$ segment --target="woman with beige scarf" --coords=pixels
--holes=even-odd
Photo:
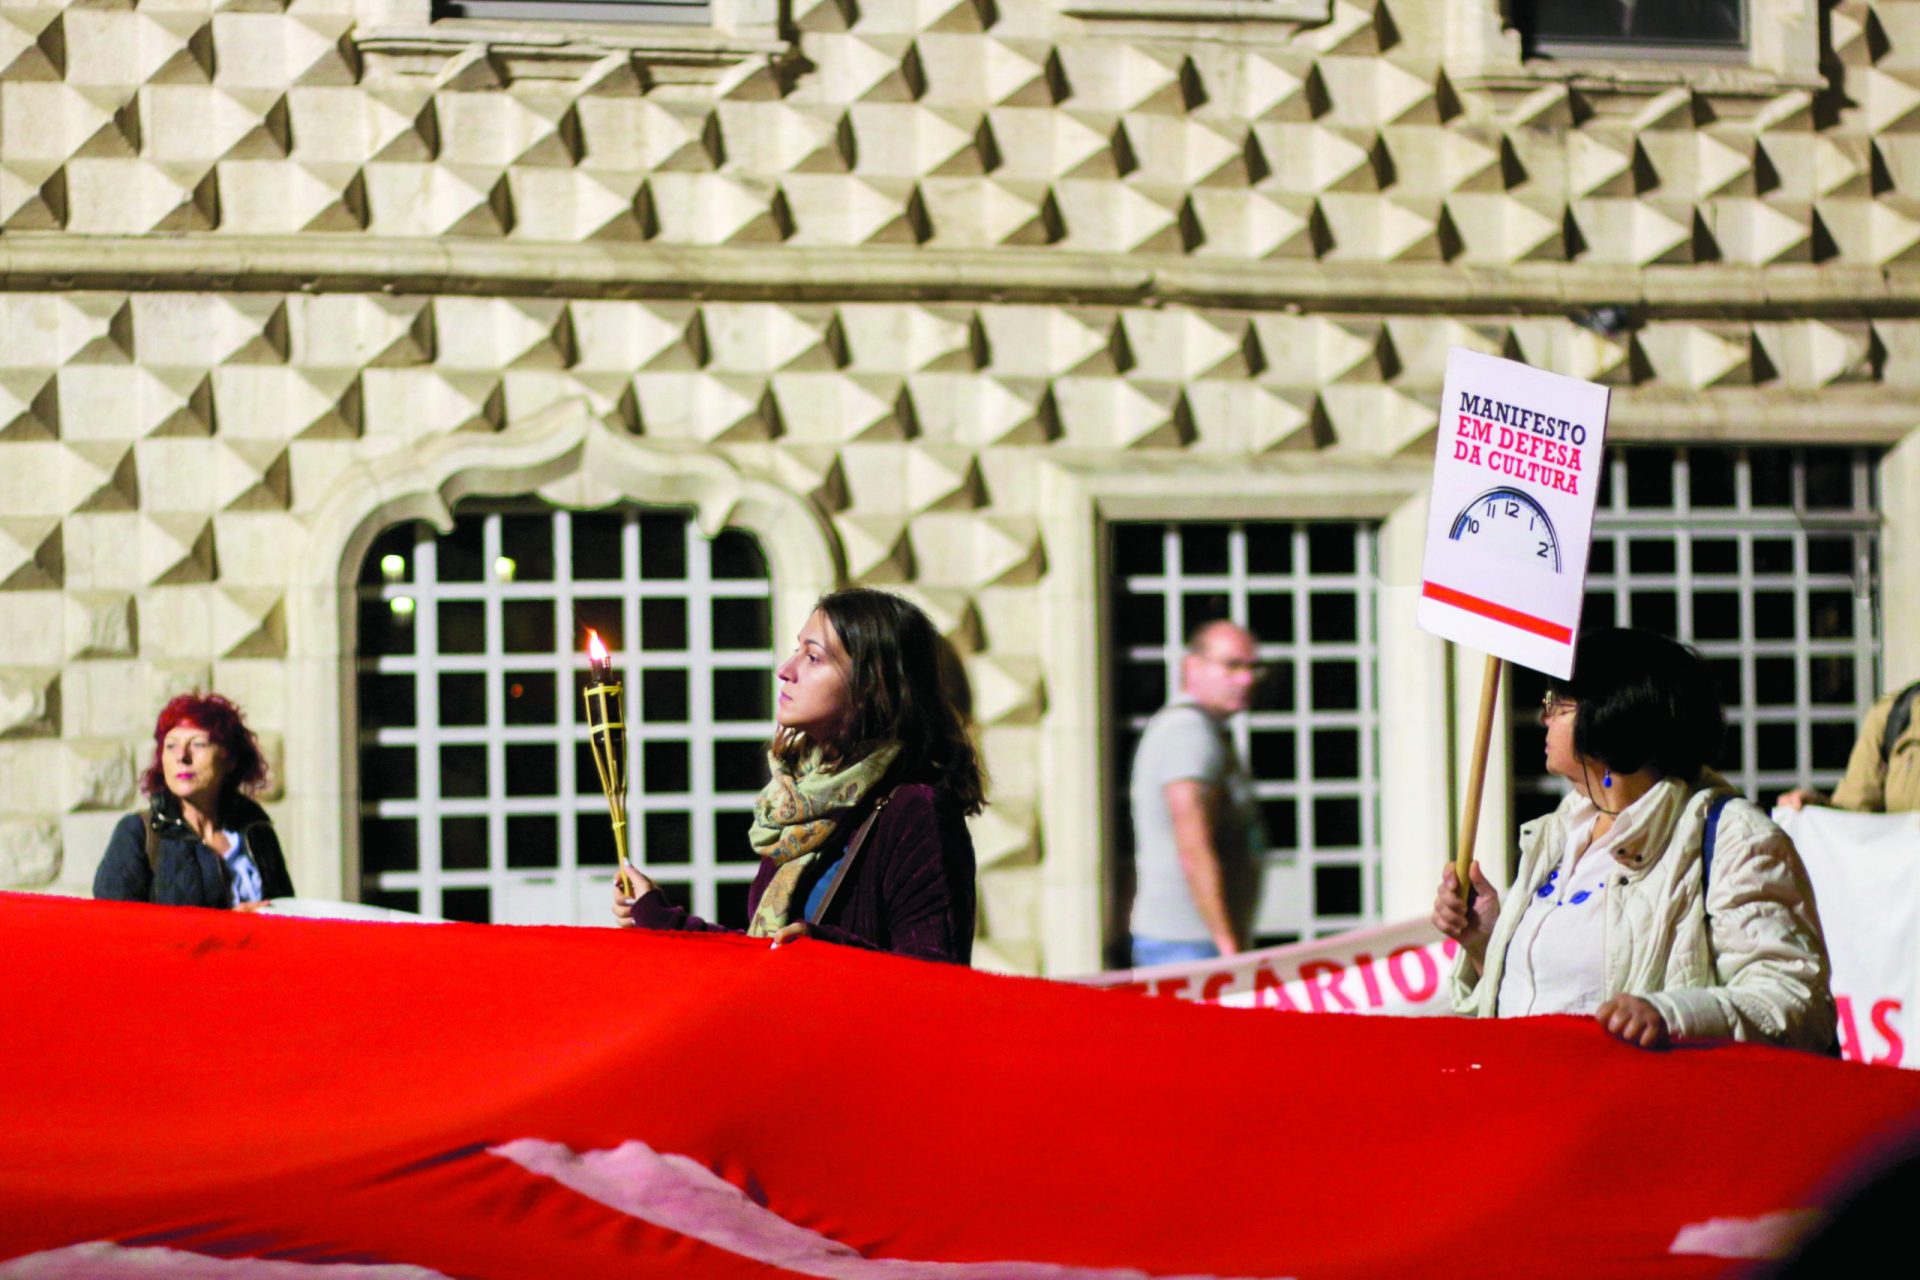
[[[808,936],[921,958],[967,963],[970,959],[975,905],[973,850],[964,820],[985,807],[984,778],[954,680],[948,674],[937,632],[925,613],[899,596],[853,587],[823,596],[799,633],[794,653],[777,669],[776,732],[769,751],[772,778],[756,801],[751,839],[763,862],[749,892],[750,936],[769,938],[776,947]],[[621,925],[663,930],[728,931],[674,906],[647,876],[629,868],[635,896],[624,897],[615,883],[614,915]]]

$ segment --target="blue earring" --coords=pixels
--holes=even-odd
[[[1606,769],[1603,775],[1603,788],[1611,789],[1613,782],[1610,769]]]

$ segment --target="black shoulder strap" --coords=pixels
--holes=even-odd
[[[817,909],[808,920],[809,924],[817,923],[823,918],[842,885],[846,881],[860,851],[877,819],[892,797],[894,791],[890,790],[879,798],[852,837],[831,882],[826,887]]]
[[[1719,823],[1723,809],[1735,796],[1729,792],[1714,797],[1708,808],[1702,850],[1702,900],[1704,906],[1709,885]]]
[[[151,873],[157,876],[159,861],[159,837],[154,828],[150,813],[143,812],[140,816],[144,834],[144,845],[147,862]]]
[[[1916,681],[1902,690],[1893,703],[1884,730],[1880,746],[1880,759],[1883,767],[1889,763],[1896,742],[1906,731],[1911,722],[1914,702],[1920,695],[1920,681]]]

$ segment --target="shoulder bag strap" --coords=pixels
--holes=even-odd
[[[856,859],[877,819],[892,797],[891,790],[876,801],[872,809],[853,835],[837,870],[822,896],[818,907],[806,923],[813,924],[823,919],[839,890],[847,879]]]
[[[1880,758],[1883,769],[1888,765],[1896,742],[1906,731],[1911,721],[1915,700],[1920,697],[1920,680],[1901,690],[1890,709],[1888,719],[1884,727],[1880,749]]]
[[[151,813],[142,813],[140,817],[144,833],[144,849],[150,872],[157,876],[159,861],[159,837],[153,826]]]
[[[1734,797],[1732,793],[1722,793],[1710,802],[1706,818],[1706,825],[1702,849],[1702,902],[1705,909],[1719,824],[1723,809]]]

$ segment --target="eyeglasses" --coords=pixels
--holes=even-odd
[[[1563,713],[1578,710],[1578,700],[1548,690],[1543,696],[1540,704],[1539,715],[1543,723]]]

